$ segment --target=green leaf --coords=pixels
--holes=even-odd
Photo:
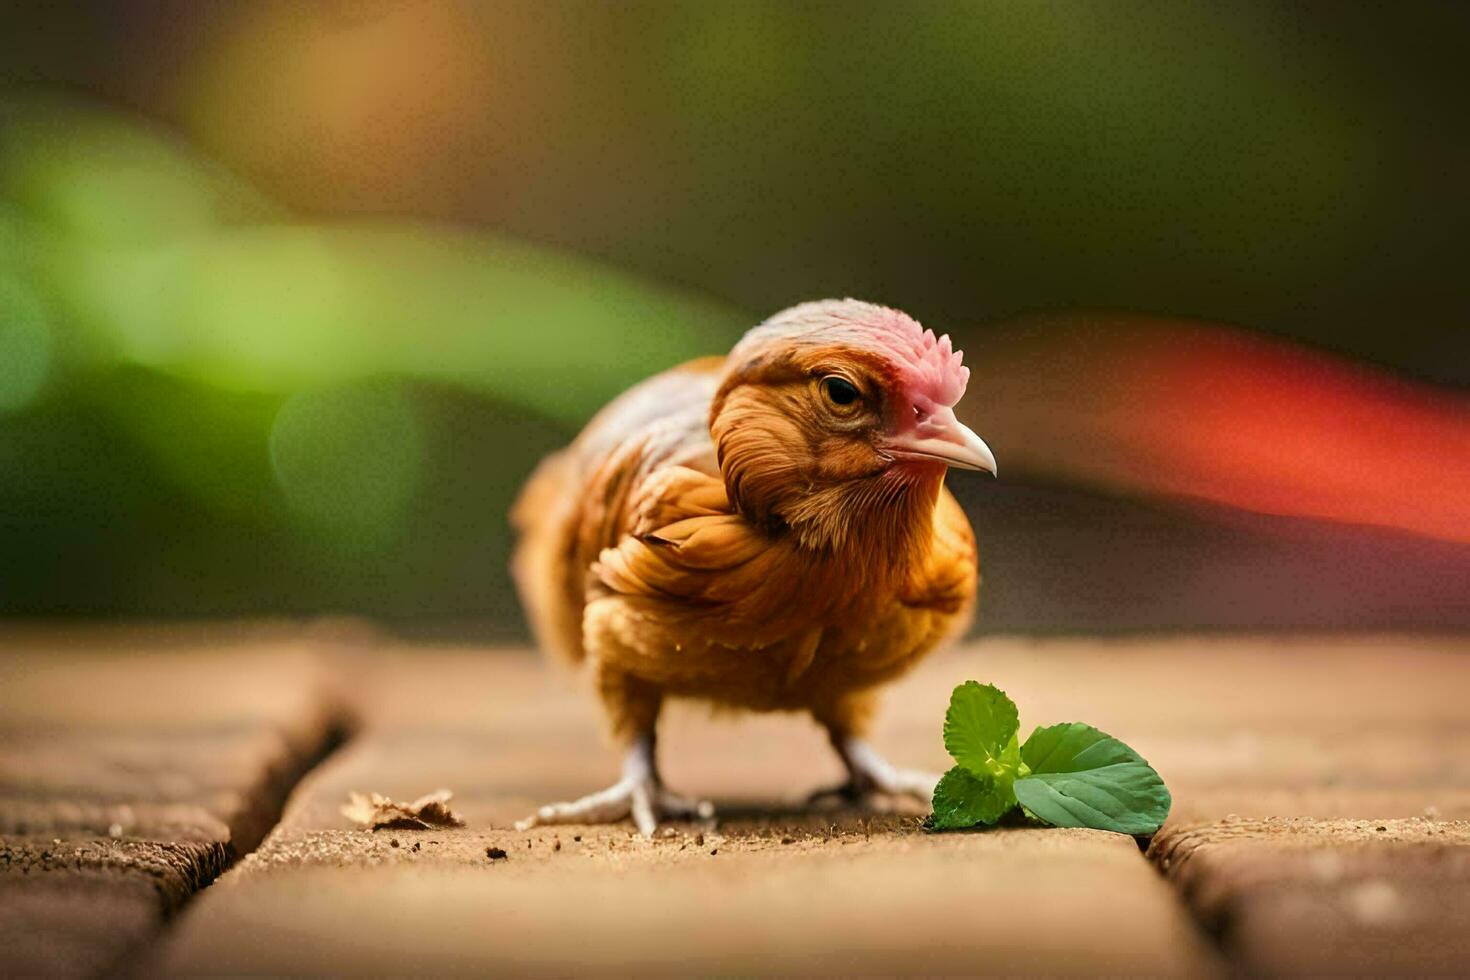
[[[1079,722],[1036,729],[1021,748],[1021,757],[1032,773],[1014,782],[1014,795],[1025,809],[1043,821],[1061,827],[1084,827],[1141,836],[1156,833],[1168,815],[1172,797],[1157,772],[1127,745],[1097,729]]]
[[[991,825],[1017,804],[1008,780],[1004,783],[989,776],[978,776],[959,766],[955,766],[945,773],[936,787],[933,800],[933,822],[936,829],[962,829],[982,824]]]
[[[1016,706],[1002,691],[992,685],[981,685],[971,680],[954,688],[943,729],[945,747],[958,764],[976,776],[1008,780],[1014,777],[1021,758],[1017,744],[1018,716]]]

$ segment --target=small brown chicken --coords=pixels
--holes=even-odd
[[[969,378],[958,351],[900,311],[851,300],[808,303],[785,310],[748,332],[727,357],[699,359],[642,382],[607,406],[568,448],[543,462],[522,492],[511,517],[522,536],[512,564],[519,591],[540,643],[574,661],[589,661],[614,737],[627,749],[620,782],[579,800],[546,806],[519,825],[612,822],[631,814],[642,833],[653,834],[659,819],[710,815],[710,804],[678,796],[662,786],[655,760],[655,727],[665,698],[692,698],[741,709],[808,711],[825,728],[850,777],[839,791],[853,797],[877,792],[930,797],[937,776],[893,768],[863,740],[879,686],[901,675],[970,620],[978,581],[975,543],[966,516],[943,484],[948,466],[996,472],[990,449],[953,414]]]

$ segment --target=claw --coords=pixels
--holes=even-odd
[[[939,779],[938,775],[923,771],[896,768],[864,741],[855,737],[833,741],[849,773],[847,782],[817,790],[808,799],[808,806],[834,796],[855,804],[875,794],[913,797],[924,802],[930,801]]]
[[[686,798],[663,788],[652,763],[652,739],[636,742],[625,758],[622,778],[612,786],[576,800],[543,806],[534,815],[516,822],[516,830],[527,830],[538,825],[614,823],[631,815],[641,834],[650,839],[658,828],[659,819],[710,819],[714,813],[713,805],[707,801]]]
[[[658,822],[654,812],[652,796],[656,789],[650,780],[633,784],[631,799],[631,811],[635,824],[644,837],[651,838],[657,829]]]
[[[667,817],[673,819],[687,819],[708,820],[714,817],[714,806],[710,801],[691,798],[660,788],[657,797],[657,808]]]

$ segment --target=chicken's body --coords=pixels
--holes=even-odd
[[[604,409],[569,448],[544,462],[527,486],[512,515],[522,537],[514,562],[516,580],[540,642],[574,660],[589,660],[615,736],[634,750],[629,762],[655,797],[642,815],[636,798],[608,808],[573,804],[544,808],[537,820],[633,813],[647,832],[661,792],[652,758],[653,733],[663,698],[684,697],[753,710],[807,710],[827,728],[857,782],[866,777],[870,788],[923,792],[928,780],[886,782],[851,756],[872,752],[860,743],[876,687],[900,675],[969,620],[978,581],[973,535],[962,511],[943,485],[946,463],[933,455],[936,439],[890,435],[924,425],[925,411],[953,413],[930,395],[879,391],[901,379],[860,343],[812,344],[810,325],[855,322],[867,329],[918,328],[897,312],[848,301],[794,308],[753,331],[729,357],[697,360],[643,382]],[[870,384],[857,393],[874,411],[870,428],[850,406],[824,400],[810,389],[866,371]],[[921,389],[952,380],[947,341],[941,354],[926,348],[911,356],[938,377],[911,381]],[[776,328],[797,331],[797,344],[786,343]],[[949,462],[994,468],[967,457]],[[904,455],[909,443],[926,451]],[[671,796],[664,809],[681,811]]]

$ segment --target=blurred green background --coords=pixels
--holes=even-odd
[[[1199,318],[1267,333],[1450,389],[1470,383],[1464,232],[1470,221],[1470,7],[1452,3],[688,3],[180,2],[4,5],[0,27],[0,612],[24,615],[204,615],[356,611],[424,630],[448,623],[513,634],[521,622],[508,588],[506,508],[529,468],[628,383],[694,355],[724,351],[746,326],[796,300],[849,294],[892,304],[966,339],[974,361],[991,325],[1039,311],[1098,309]],[[1470,626],[1464,545],[1117,495],[1022,472],[995,486],[960,490],[980,531],[989,581],[984,628],[1043,631],[1195,625]]]

